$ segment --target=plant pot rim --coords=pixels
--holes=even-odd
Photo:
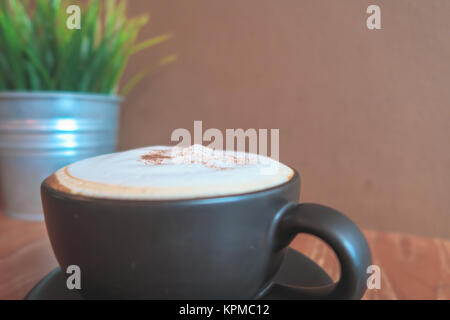
[[[29,100],[34,99],[58,99],[65,98],[63,99],[86,100],[94,100],[103,101],[108,100],[112,102],[122,102],[123,98],[115,95],[107,94],[96,93],[82,92],[58,91],[0,91],[0,100],[13,99],[25,99]]]

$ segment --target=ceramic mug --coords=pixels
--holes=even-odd
[[[136,200],[102,199],[76,195],[53,189],[45,180],[41,187],[42,200],[48,234],[56,257],[63,271],[70,265],[79,265],[81,272],[81,294],[88,299],[261,299],[270,292],[287,299],[360,299],[365,292],[368,275],[365,270],[371,263],[371,256],[366,240],[358,228],[352,221],[336,210],[321,205],[307,203],[299,204],[300,178],[296,171],[294,176],[284,184],[264,190],[236,195],[186,200]],[[307,233],[317,236],[327,243],[335,252],[341,266],[341,278],[331,286],[306,288],[271,282],[282,262],[291,241],[298,233]]]

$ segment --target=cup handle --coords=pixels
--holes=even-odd
[[[264,298],[267,294],[272,293],[284,299],[360,299],[366,290],[368,277],[367,268],[371,263],[371,254],[366,239],[358,228],[351,220],[341,213],[331,208],[316,204],[304,203],[291,206],[282,214],[275,228],[275,250],[288,246],[295,236],[300,233],[307,233],[317,236],[331,246],[338,258],[341,268],[341,275],[339,280],[333,284],[321,287],[299,287],[286,284],[271,283],[260,293],[259,298]]]

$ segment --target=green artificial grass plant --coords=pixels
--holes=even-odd
[[[66,24],[69,15],[66,11],[68,6],[74,4],[79,5],[79,1],[43,0],[28,1],[24,0],[0,0],[0,91],[67,91],[125,95],[149,72],[156,67],[166,64],[176,59],[176,55],[169,55],[150,65],[143,67],[141,72],[134,76],[119,92],[118,84],[130,56],[170,38],[168,33],[137,43],[138,33],[148,20],[147,15],[131,18],[126,17],[127,0],[90,0],[81,12],[80,29],[69,29]]]

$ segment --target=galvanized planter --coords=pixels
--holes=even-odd
[[[40,197],[40,184],[43,179],[56,170],[68,164],[81,159],[101,154],[114,152],[116,148],[120,99],[114,96],[57,92],[0,92],[0,204],[4,213],[12,217],[30,220],[43,220]]]

